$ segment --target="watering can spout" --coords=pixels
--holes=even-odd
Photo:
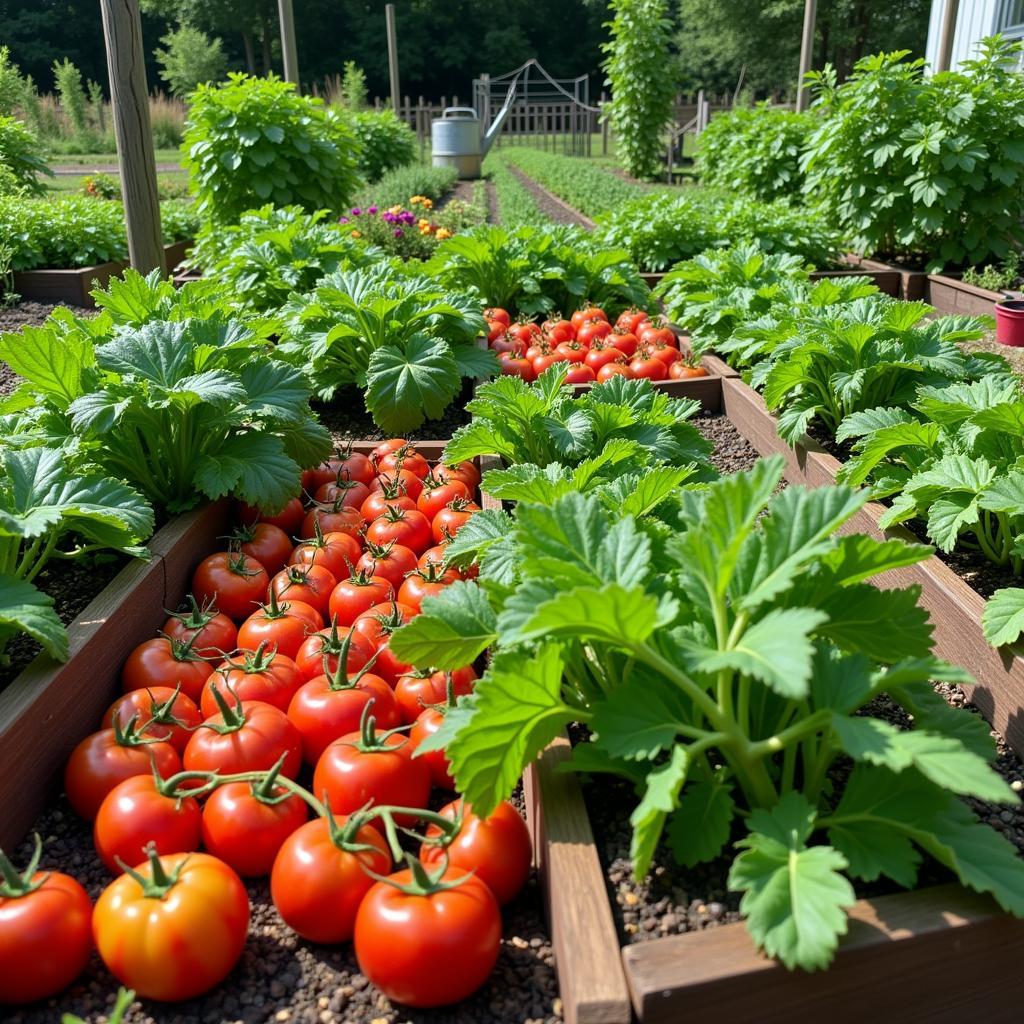
[[[481,143],[482,156],[486,156],[500,132],[504,121],[504,117],[500,117],[493,122],[489,129],[483,136]]]

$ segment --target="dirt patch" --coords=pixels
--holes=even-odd
[[[488,214],[488,223],[496,225],[501,223],[500,214],[496,188],[492,180],[488,179],[486,183],[486,195]]]
[[[593,222],[558,199],[515,166],[509,164],[508,169],[520,182],[530,194],[540,212],[555,224],[569,224],[581,227],[590,231],[594,226]]]

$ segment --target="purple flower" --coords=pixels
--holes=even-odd
[[[409,225],[413,224],[416,219],[415,215],[409,211],[403,211],[399,216],[399,220],[403,223]]]
[[[351,208],[351,215],[356,217],[360,216],[362,212],[360,208]]]
[[[338,223],[345,224],[349,223],[349,218],[343,216],[339,218]]]
[[[388,223],[395,223],[397,219],[396,215],[389,212],[385,212],[381,217]]]
[[[395,229],[393,233],[395,238],[399,238],[403,237],[403,231],[400,229]]]
[[[367,211],[369,214],[374,215],[378,212],[378,207],[375,205],[371,205]]]

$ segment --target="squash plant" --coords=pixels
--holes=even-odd
[[[730,856],[729,886],[743,893],[741,908],[755,943],[790,968],[813,970],[829,964],[855,899],[852,881],[886,879],[911,888],[925,853],[945,866],[970,888],[991,893],[1004,909],[1024,917],[1024,867],[1008,840],[976,819],[962,795],[1015,805],[1019,798],[990,766],[996,752],[985,722],[948,705],[935,693],[930,680],[965,681],[968,675],[932,657],[932,627],[915,588],[878,589],[869,580],[878,573],[927,558],[929,547],[836,532],[863,506],[867,496],[844,486],[777,491],[785,464],[777,455],[744,472],[678,494],[676,501],[641,519],[607,510],[597,497],[569,493],[546,505],[522,503],[516,506],[507,558],[488,559],[489,549],[509,542],[470,521],[457,538],[465,551],[475,535],[482,568],[478,582],[459,582],[423,602],[422,614],[392,635],[392,650],[400,659],[454,670],[491,647],[491,663],[471,696],[462,698],[419,752],[444,748],[460,790],[484,816],[512,791],[525,767],[569,722],[583,723],[588,735],[571,754],[575,770],[619,775],[635,783],[638,801],[631,815],[634,873],[644,877],[663,838],[680,864],[693,865]],[[913,717],[907,731],[861,712],[883,693]],[[832,769],[853,762],[848,779]]]

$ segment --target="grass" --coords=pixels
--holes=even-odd
[[[116,166],[118,162],[116,154],[108,153],[75,153],[71,154],[55,154],[49,162],[51,167],[60,168],[72,166],[95,167],[111,167]],[[181,155],[178,147],[170,148],[157,149],[155,152],[156,164],[171,163],[178,164]]]

